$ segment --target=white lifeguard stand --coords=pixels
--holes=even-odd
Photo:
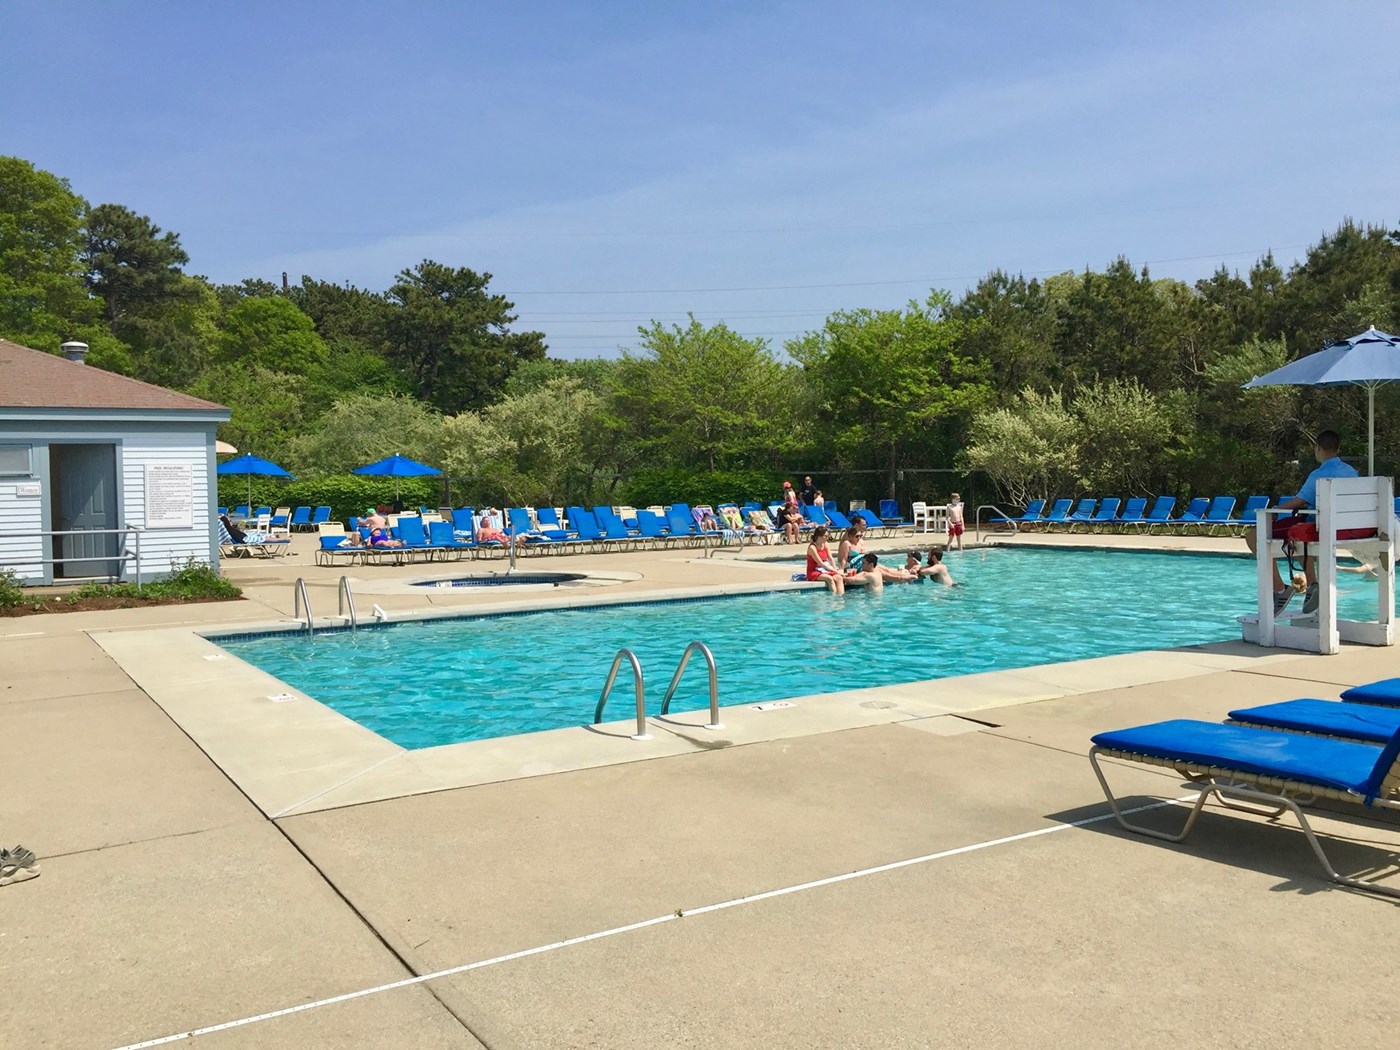
[[[1258,616],[1241,617],[1243,640],[1267,647],[1279,647],[1326,654],[1338,653],[1342,641],[1379,646],[1394,646],[1395,566],[1394,562],[1396,521],[1392,478],[1385,477],[1319,479],[1317,490],[1318,540],[1308,543],[1308,555],[1317,555],[1318,608],[1313,614],[1292,613],[1275,619],[1272,562],[1283,555],[1283,542],[1270,539],[1273,518],[1293,512],[1272,508],[1257,511],[1256,530]],[[1375,569],[1378,578],[1376,619],[1370,622],[1337,619],[1337,553],[1340,548]]]

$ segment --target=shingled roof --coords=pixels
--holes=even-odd
[[[134,409],[140,410],[193,411],[228,410],[220,405],[41,351],[0,338],[0,408]]]

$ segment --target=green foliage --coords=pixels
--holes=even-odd
[[[750,499],[766,504],[780,498],[782,476],[776,472],[764,469],[740,469],[719,471],[693,470],[680,467],[660,467],[637,471],[620,487],[617,502],[633,506],[665,505],[675,502],[715,505],[730,502],[742,504]]]
[[[102,303],[89,297],[83,283],[79,251],[83,241],[83,223],[88,204],[70,188],[69,182],[16,157],[0,157],[0,336],[41,349],[56,351],[59,344],[96,320]]]
[[[520,505],[553,504],[587,490],[589,469],[586,428],[599,411],[600,397],[577,380],[559,376],[532,390],[508,397],[478,413],[463,413],[444,422],[443,431],[446,469],[455,478],[464,479],[473,500]]]
[[[93,207],[87,216],[83,257],[89,291],[104,300],[106,320],[114,326],[124,318],[148,315],[165,302],[181,294],[186,288],[181,269],[189,260],[174,232],[162,232],[148,217],[139,215],[122,205],[104,204]]]
[[[174,599],[191,600],[227,599],[242,597],[242,590],[225,579],[210,564],[190,558],[163,580],[143,584],[139,590],[134,583],[109,584],[91,583],[78,588],[72,595],[74,599],[115,597],[148,600]]]
[[[232,408],[232,419],[219,427],[220,437],[244,452],[275,460],[288,448],[294,436],[306,428],[310,420],[306,418],[304,394],[306,381],[304,377],[256,366],[248,369],[231,363],[209,369],[191,386],[190,392],[197,396]]]
[[[978,414],[973,421],[964,455],[969,467],[987,472],[1015,506],[1023,506],[1031,499],[1070,493],[1078,489],[1080,474],[1078,421],[1064,403],[1059,391],[1044,394],[1026,388],[1011,405],[986,410]]]
[[[326,345],[316,332],[314,322],[288,300],[280,297],[256,297],[245,299],[226,312],[223,323],[224,331],[216,349],[215,363],[304,376],[324,366],[328,357]]]
[[[692,316],[687,326],[664,327],[659,321],[639,329],[643,351],[640,356],[624,355],[615,378],[614,401],[618,414],[625,419],[643,450],[655,461],[689,463],[709,469],[774,459],[792,445],[792,375],[769,351],[766,339],[745,339],[721,323],[707,328]]]
[[[296,474],[328,474],[345,473],[396,452],[431,466],[441,466],[443,438],[441,416],[416,400],[402,395],[376,396],[365,394],[353,394],[337,402],[321,416],[315,430],[290,439],[286,446],[286,468]]]
[[[511,333],[508,326],[514,322],[513,305],[501,295],[489,295],[486,290],[492,276],[425,260],[414,269],[402,271],[387,295],[390,307],[385,320],[386,354],[413,382],[418,397],[447,414],[480,408],[495,400],[513,370],[523,361],[543,359],[545,350],[541,333]]]
[[[26,593],[18,575],[13,569],[5,568],[0,568],[0,608],[12,608],[24,603],[26,599]]]

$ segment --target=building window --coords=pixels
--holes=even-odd
[[[31,445],[0,445],[0,476],[17,476],[28,477],[32,475],[31,462]]]

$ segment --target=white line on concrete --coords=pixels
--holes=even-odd
[[[143,1050],[213,1033],[280,1018],[310,1010],[555,951],[569,947],[639,930],[688,917],[714,912],[929,862],[1039,837],[1112,819],[1112,812],[1097,816],[967,845],[716,903],[678,911],[644,920],[437,971],[260,1014],[122,1046],[114,1050]],[[1196,799],[1194,794],[1124,810],[1124,815],[1139,813]]]

